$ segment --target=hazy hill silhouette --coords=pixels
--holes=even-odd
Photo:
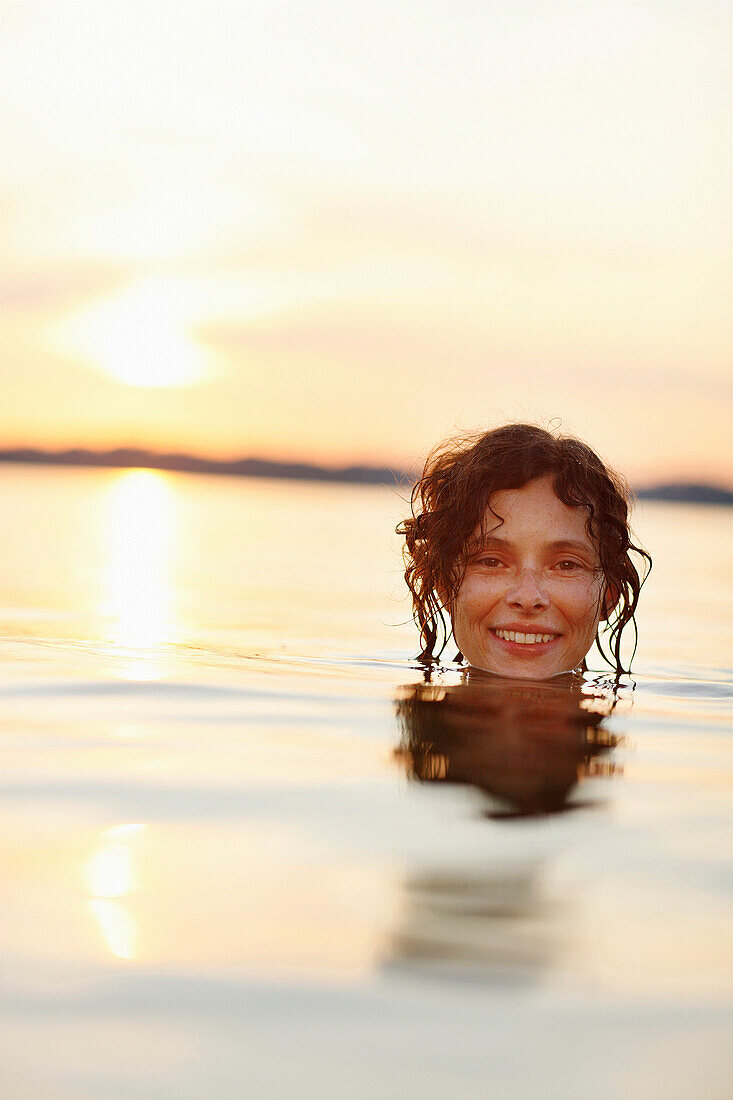
[[[140,448],[119,448],[103,451],[76,448],[58,451],[49,451],[32,448],[0,449],[0,462],[26,463],[44,465],[155,469],[167,471],[234,476],[377,485],[411,485],[415,479],[414,473],[390,467],[356,465],[343,467],[329,467],[303,462],[281,462],[252,457],[229,460],[219,460],[181,453],[159,453]],[[704,483],[675,482],[639,488],[636,493],[640,499],[684,503],[733,505],[733,492],[730,488]]]
[[[0,449],[0,462],[8,462],[72,466],[154,469],[168,471],[236,476],[369,484],[411,483],[412,478],[401,471],[389,467],[353,466],[332,468],[304,462],[281,462],[252,457],[230,460],[219,460],[181,453],[159,453],[139,448],[118,448],[106,451],[96,451],[77,448],[59,451],[48,451],[31,448]]]

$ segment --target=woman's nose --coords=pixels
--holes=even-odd
[[[541,578],[534,569],[523,569],[516,579],[516,582],[507,593],[507,601],[509,605],[524,611],[537,611],[542,610],[548,606],[550,601],[546,589],[541,582]]]

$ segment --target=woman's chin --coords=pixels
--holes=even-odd
[[[540,681],[554,680],[561,677],[570,677],[574,678],[582,674],[582,670],[579,666],[574,668],[560,667],[543,667],[538,664],[534,666],[521,662],[490,662],[480,659],[474,661],[468,660],[469,674],[479,674],[517,680]]]

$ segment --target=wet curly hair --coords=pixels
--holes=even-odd
[[[419,629],[422,648],[418,658],[427,664],[438,660],[451,636],[449,609],[461,585],[473,536],[483,521],[492,494],[500,490],[518,489],[535,479],[550,475],[558,498],[568,506],[586,508],[588,532],[598,550],[606,591],[611,592],[615,603],[608,618],[599,625],[595,641],[602,656],[620,676],[625,670],[621,658],[621,639],[624,630],[631,622],[636,650],[637,632],[634,617],[641,588],[651,567],[651,555],[633,543],[628,518],[631,493],[624,479],[608,467],[588,445],[574,437],[557,435],[535,425],[514,422],[478,435],[447,440],[431,452],[411,495],[411,515],[399,524],[396,531],[404,537],[405,580],[412,596],[414,619]],[[638,556],[639,569],[632,560],[631,554]]]

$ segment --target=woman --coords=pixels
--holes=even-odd
[[[650,567],[650,555],[632,544],[628,520],[629,489],[584,442],[525,424],[510,424],[465,441],[444,443],[431,453],[412,494],[412,515],[397,528],[405,537],[405,578],[413,598],[414,615],[421,633],[421,659],[427,663],[440,656],[452,632],[460,654],[471,667],[513,678],[542,680],[585,667],[585,658],[594,641],[619,676],[624,671],[621,658],[621,634],[633,619],[643,578],[629,555],[634,552]],[[609,656],[602,645],[607,632]]]

